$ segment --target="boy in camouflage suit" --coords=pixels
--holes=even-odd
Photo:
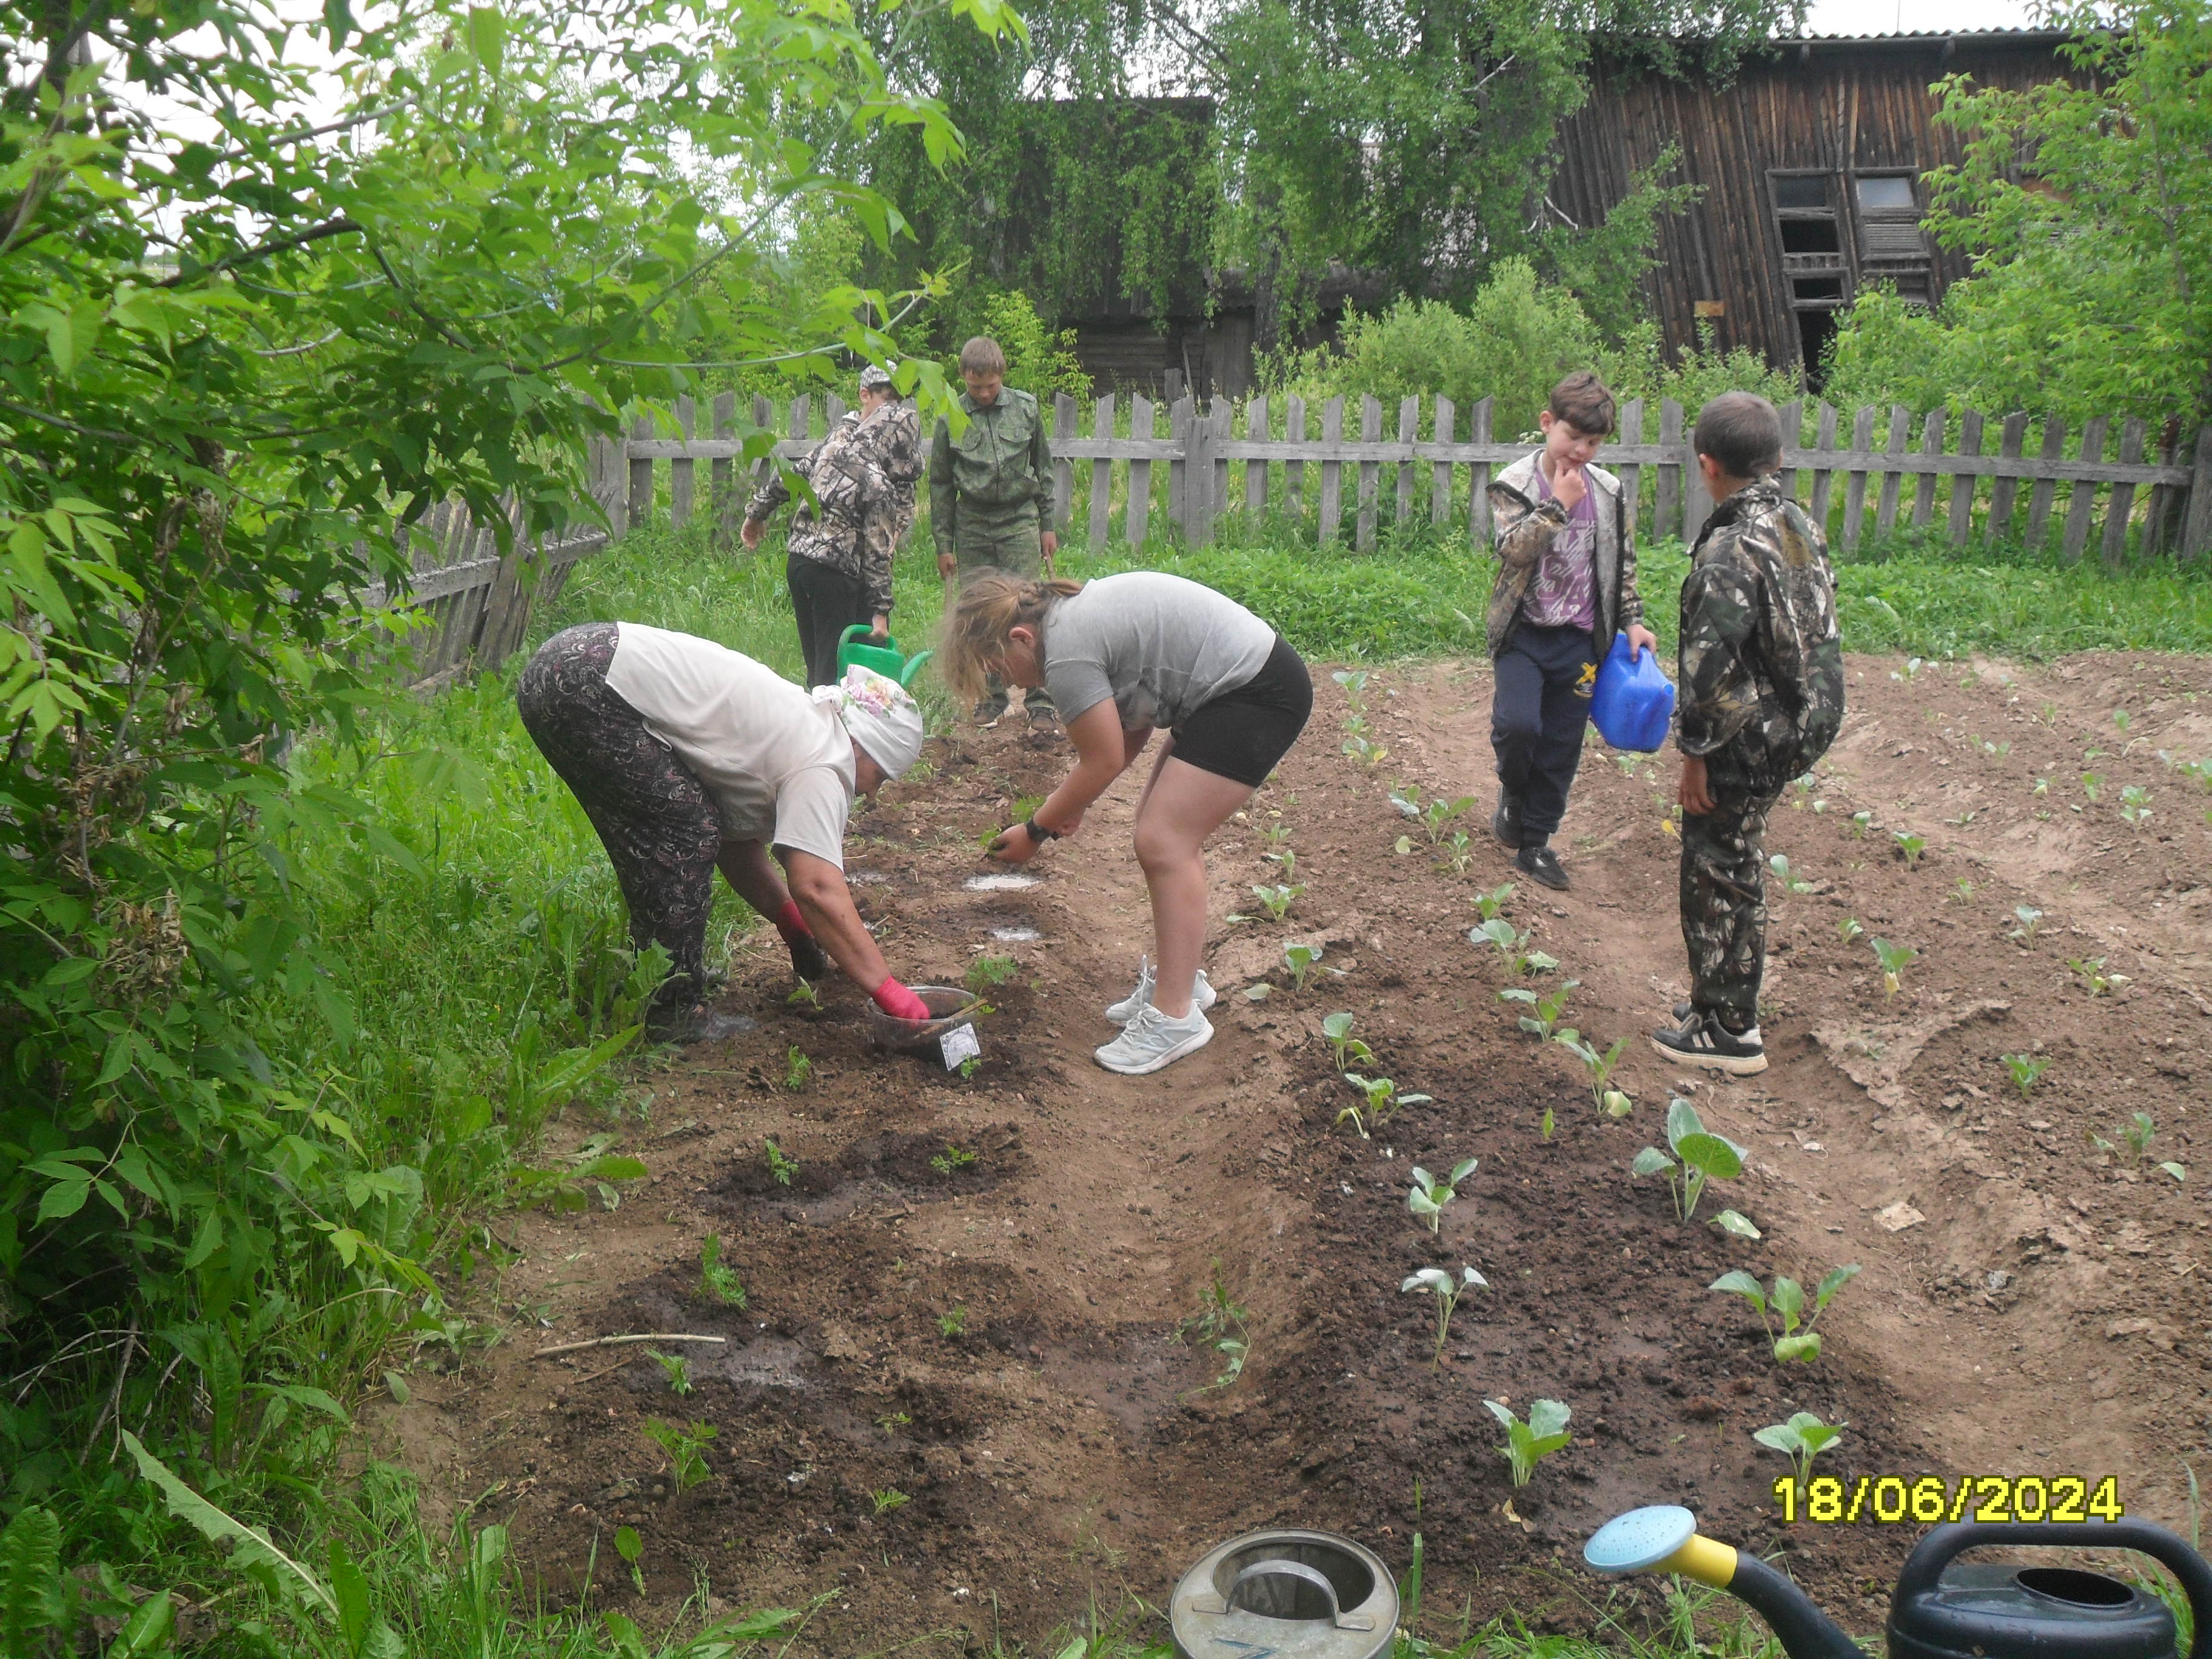
[[[1696,545],[1680,602],[1678,746],[1682,753],[1680,903],[1692,987],[1691,1000],[1674,1011],[1682,1025],[1653,1033],[1654,1048],[1668,1059],[1741,1076],[1763,1071],[1766,1064],[1756,1018],[1765,954],[1765,818],[1784,787],[1826,754],[1844,716],[1844,683],[1832,571],[1822,533],[1778,485],[1782,428],[1773,404],[1749,392],[1730,392],[1707,403],[1698,419],[1692,444],[1715,507]]]
[[[933,526],[939,574],[947,582],[969,571],[990,567],[1024,579],[1050,573],[1056,544],[1052,461],[1047,428],[1035,395],[1003,386],[1007,361],[997,341],[980,336],[965,343],[958,362],[966,390],[958,401],[969,421],[957,443],[945,420],[937,423],[929,465]],[[1005,685],[994,676],[975,717],[994,724],[1008,706]],[[1054,717],[1048,694],[1038,689],[1025,693],[1025,710],[1033,720]]]
[[[810,688],[836,684],[838,644],[846,628],[864,623],[878,637],[887,635],[892,602],[892,560],[902,525],[896,486],[884,458],[896,450],[896,414],[903,408],[887,374],[872,368],[862,376],[860,406],[811,453],[793,462],[789,469],[809,480],[816,504],[801,504],[789,532],[787,576]],[[758,547],[768,516],[792,497],[781,471],[772,471],[749,502],[739,537],[748,549]],[[906,471],[908,501],[918,470]]]

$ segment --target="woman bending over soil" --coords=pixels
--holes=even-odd
[[[947,620],[939,667],[957,697],[974,699],[994,673],[1017,687],[1048,689],[1077,753],[1077,764],[1025,824],[1009,827],[991,843],[991,854],[1011,864],[1027,861],[1046,841],[1074,834],[1087,808],[1138,757],[1158,726],[1170,732],[1138,804],[1133,842],[1151,894],[1155,942],[1130,996],[1105,1011],[1123,1034],[1095,1051],[1100,1065],[1124,1074],[1149,1074],[1205,1046],[1213,1031],[1203,1012],[1215,999],[1200,967],[1206,928],[1206,878],[1203,840],[1245,803],[1298,737],[1311,711],[1311,682],[1300,656],[1262,620],[1212,589],[1164,573],[1135,572],[1082,582],[1024,580],[987,569],[968,578]]]
[[[656,994],[647,1027],[664,1040],[690,1041],[730,1035],[744,1027],[706,1009],[704,945],[714,869],[782,935],[800,977],[820,979],[832,961],[893,1016],[928,1019],[928,1007],[893,977],[854,906],[842,874],[842,842],[853,799],[905,773],[919,755],[924,725],[915,701],[894,682],[855,666],[841,684],[804,692],[759,663],[708,640],[631,623],[594,623],[568,629],[543,645],[525,670],[516,692],[520,715],[534,742],[584,808],[608,854],[625,897],[635,946],[659,943],[670,957],[670,974]]]

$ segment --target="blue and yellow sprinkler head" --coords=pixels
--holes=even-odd
[[[1656,1505],[1629,1511],[1607,1522],[1585,1543],[1585,1563],[1598,1572],[1616,1576],[1646,1571],[1675,1573],[1717,1589],[1727,1589],[1736,1572],[1738,1553],[1733,1547],[1698,1535],[1694,1514],[1678,1505]]]

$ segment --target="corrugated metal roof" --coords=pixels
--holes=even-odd
[[[2026,43],[2068,38],[2071,31],[2021,27],[1899,31],[1873,33],[1808,33],[1800,36],[1776,36],[1776,46],[1807,44],[1830,45],[1866,45],[1893,42],[2014,39]]]

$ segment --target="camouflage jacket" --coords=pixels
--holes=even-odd
[[[1769,795],[1811,767],[1832,743],[1844,714],[1844,692],[1833,573],[1821,532],[1771,476],[1747,486],[1717,507],[1698,538],[1680,598],[1678,746],[1685,755],[1707,757],[1717,787],[1733,793]]]
[[[1502,653],[1553,534],[1566,524],[1567,510],[1540,493],[1535,452],[1501,471],[1489,486],[1488,497],[1496,529],[1498,571],[1494,580],[1486,621],[1488,648],[1493,659]],[[1606,469],[1592,465],[1584,469],[1597,505],[1595,543],[1596,624],[1592,632],[1595,654],[1602,661],[1620,629],[1644,619],[1638,586],[1632,514],[1626,511],[1620,482]]]
[[[913,404],[897,399],[887,404],[871,419],[860,424],[854,441],[872,457],[890,487],[895,527],[893,541],[895,548],[911,529],[916,513],[916,486],[926,467],[917,413]],[[858,422],[858,411],[846,416],[848,422]]]
[[[833,568],[862,585],[868,611],[888,614],[892,605],[892,557],[898,532],[893,486],[875,458],[872,428],[882,418],[865,422],[854,416],[841,423],[813,452],[790,463],[789,470],[808,479],[819,505],[800,505],[788,535],[789,551]],[[781,471],[772,472],[748,504],[746,517],[763,520],[792,496]]]
[[[1032,394],[1007,387],[987,407],[977,406],[964,391],[958,400],[969,422],[956,442],[945,421],[937,422],[929,465],[933,538],[940,553],[954,550],[959,511],[964,506],[996,518],[1034,503],[1042,526],[1051,527],[1053,509],[1053,473],[1048,428],[1037,400]]]

